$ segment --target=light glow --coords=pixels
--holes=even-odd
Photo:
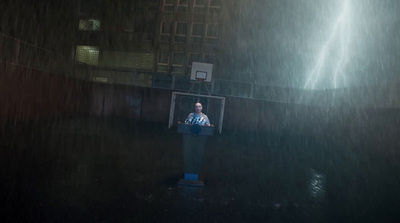
[[[344,0],[342,9],[341,13],[334,24],[331,35],[323,46],[320,52],[317,62],[311,71],[304,86],[305,89],[309,89],[314,90],[318,82],[324,79],[332,81],[331,88],[337,88],[341,86],[345,86],[346,82],[345,71],[346,64],[348,63],[349,59],[348,49],[350,44],[350,25],[351,19],[350,0]],[[337,51],[337,60],[336,58],[329,61],[327,59],[329,52],[335,50]],[[323,70],[324,68],[327,69],[329,63],[334,63],[335,65],[332,73]],[[334,49],[334,48],[338,44],[340,48]],[[330,79],[328,75],[333,75]]]

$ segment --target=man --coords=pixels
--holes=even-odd
[[[204,148],[207,140],[207,136],[195,134],[195,131],[193,131],[193,127],[198,127],[195,129],[202,129],[198,126],[210,126],[210,122],[207,116],[201,112],[203,108],[201,103],[197,102],[194,106],[194,112],[190,113],[184,123],[193,125],[191,131],[193,134],[183,134],[184,170],[184,179],[178,182],[178,185],[200,186],[204,186],[203,182],[199,180],[199,174],[201,170]]]
[[[201,103],[197,102],[194,106],[195,112],[189,114],[186,120],[185,121],[186,124],[196,124],[204,126],[210,126],[210,122],[208,118],[202,111],[203,108]]]

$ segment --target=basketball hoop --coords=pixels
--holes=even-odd
[[[212,78],[212,73],[213,65],[204,63],[193,62],[192,65],[191,74],[191,78],[189,78],[193,81],[204,82],[211,82]]]
[[[190,93],[193,88],[195,84],[197,84],[199,88],[198,89],[198,94],[200,94],[201,85],[205,84],[204,85],[204,87],[207,89],[208,95],[212,95],[211,94],[206,83],[206,82],[210,83],[211,81],[213,64],[209,64],[193,62],[192,65],[191,77],[190,80],[195,82],[192,82],[192,86],[189,90],[188,93]]]
[[[202,78],[196,77],[196,80],[201,83],[205,80],[206,80],[206,78]]]
[[[200,82],[201,82],[207,79],[207,72],[205,71],[196,71],[195,79],[199,81]]]

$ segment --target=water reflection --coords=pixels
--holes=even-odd
[[[308,189],[310,193],[311,196],[317,200],[320,200],[324,198],[325,194],[325,192],[326,176],[323,174],[314,169],[310,169],[309,171],[310,177],[308,183]]]

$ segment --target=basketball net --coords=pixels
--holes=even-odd
[[[204,81],[207,79],[203,78],[196,77],[196,79],[197,81],[193,83],[192,84],[192,85],[188,92],[189,93],[191,92],[195,84],[198,84],[199,88],[198,89],[198,94],[200,94],[200,88],[203,83],[208,93],[208,95],[212,95],[211,94],[206,83]]]

